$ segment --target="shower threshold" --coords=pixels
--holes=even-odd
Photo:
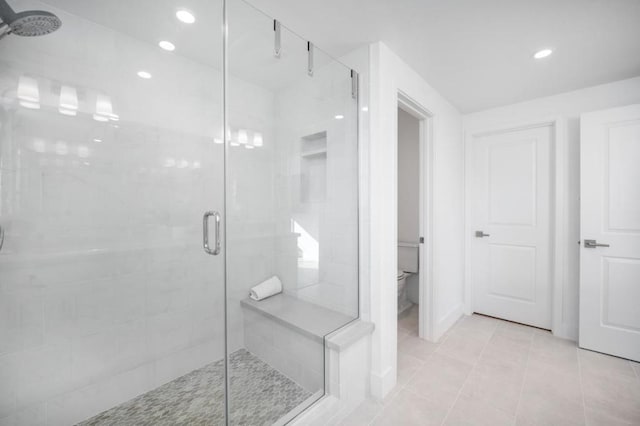
[[[224,364],[221,360],[202,367],[122,404],[101,413],[78,424],[82,426],[131,425],[224,425]],[[229,425],[272,425],[295,409],[306,405],[314,395],[243,348],[229,355],[230,379]]]

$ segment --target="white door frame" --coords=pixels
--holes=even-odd
[[[419,336],[424,339],[433,341],[434,337],[435,315],[433,276],[432,214],[433,186],[433,126],[432,119],[434,115],[402,91],[398,89],[397,106],[419,120],[419,232],[424,241],[419,247]],[[396,124],[395,141],[396,151],[398,146],[397,131],[397,122]],[[398,169],[396,161],[395,175],[397,184]],[[397,211],[397,198],[395,202]]]
[[[553,334],[568,338],[573,337],[571,331],[566,329],[562,322],[563,289],[565,285],[567,269],[565,263],[567,246],[565,198],[566,194],[568,163],[566,143],[566,123],[562,118],[555,117],[546,119],[526,121],[484,128],[479,128],[464,132],[465,174],[465,278],[464,304],[465,314],[469,315],[473,313],[473,296],[471,263],[472,265],[472,235],[473,231],[471,202],[472,180],[471,157],[474,137],[491,134],[547,126],[552,126],[554,136],[552,144],[551,208],[552,213],[550,217],[552,242],[551,281],[551,325]]]

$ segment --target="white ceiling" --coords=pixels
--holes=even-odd
[[[463,113],[476,111],[640,75],[640,0],[249,0],[251,4],[282,21],[286,26],[337,57],[372,41],[382,40]],[[74,0],[43,0],[48,3],[151,43],[168,36],[179,45],[178,54],[209,63],[219,61],[220,0],[146,0],[124,1]],[[234,9],[241,10],[247,25],[237,25],[231,28],[252,28],[253,37],[272,38],[269,19],[238,5],[241,0],[231,0],[231,14],[238,16]],[[175,20],[174,10],[182,6],[192,9],[199,19],[193,27],[186,27]],[[275,77],[265,71],[246,66],[245,74],[252,74],[258,84]],[[552,57],[539,61],[532,59],[533,52],[545,46],[556,50]],[[250,54],[248,48],[233,49],[236,43],[251,41],[247,34],[234,33],[232,51],[236,59],[238,50]]]
[[[338,57],[363,43],[382,40],[463,113],[476,111],[640,75],[640,0],[249,0],[252,4],[284,22],[290,27]],[[532,59],[533,52],[545,47],[552,47],[556,52],[546,60],[536,61]]]

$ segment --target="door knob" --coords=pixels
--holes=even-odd
[[[487,234],[482,231],[475,231],[475,237],[478,238],[489,237],[490,235],[491,234]]]
[[[584,242],[584,247],[587,248],[606,247],[610,247],[610,245],[608,244],[601,244],[594,240],[585,239]]]

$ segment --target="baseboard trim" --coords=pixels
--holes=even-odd
[[[371,383],[371,395],[376,399],[381,400],[395,387],[397,378],[395,369],[393,367],[389,367],[381,374],[379,374],[372,372],[370,377]]]
[[[464,304],[460,303],[452,309],[440,319],[438,321],[435,328],[435,333],[434,340],[437,342],[464,314]]]
[[[559,328],[557,329],[554,328],[551,333],[556,337],[569,340],[576,342],[578,341],[578,327],[576,326],[565,323],[561,323]]]

